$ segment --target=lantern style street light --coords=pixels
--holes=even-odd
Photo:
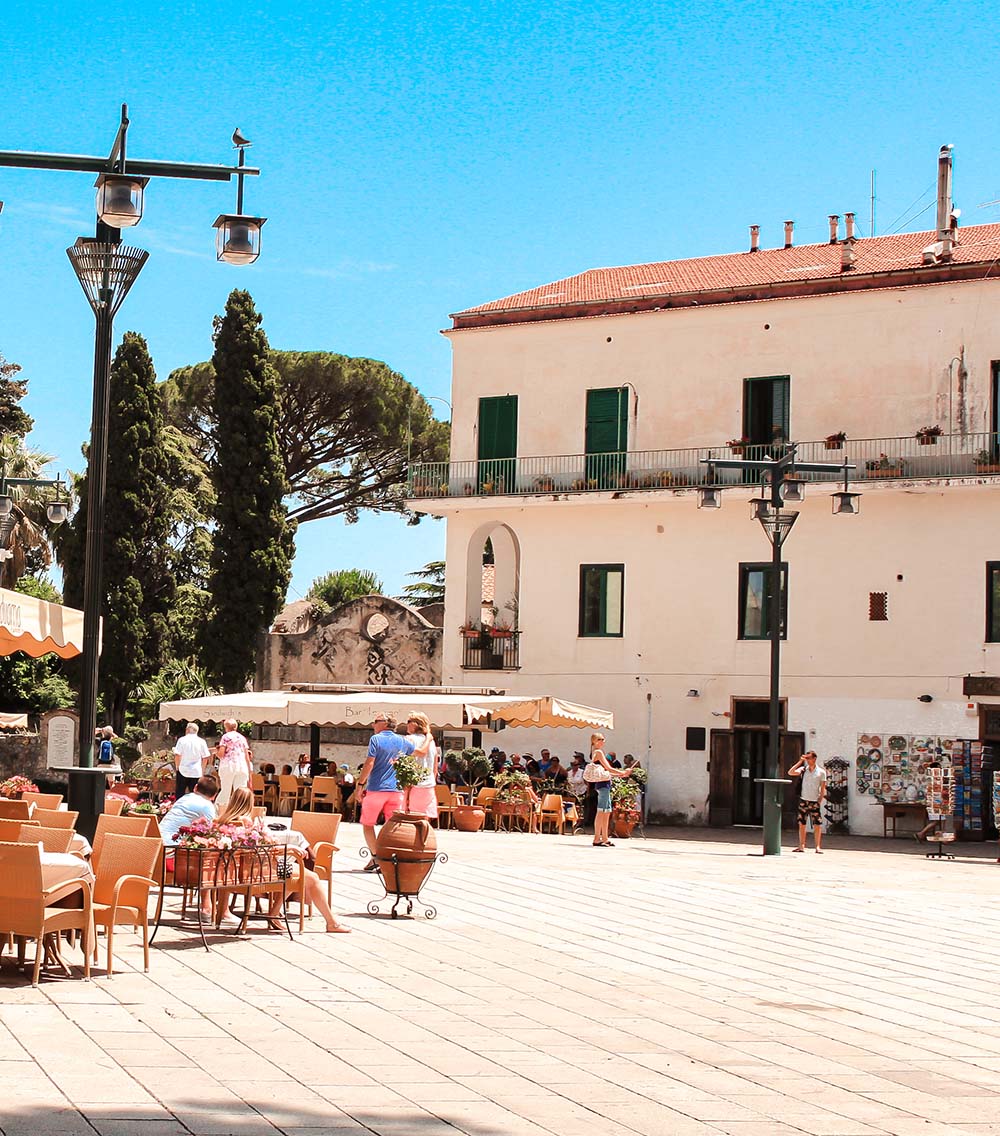
[[[769,740],[765,777],[756,779],[763,787],[763,855],[781,855],[782,795],[789,780],[781,776],[780,753],[780,657],[783,608],[783,546],[800,513],[782,507],[789,502],[802,502],[806,483],[797,475],[801,473],[844,473],[844,491],[833,494],[833,513],[858,513],[860,494],[847,492],[847,477],[854,465],[796,461],[796,443],[782,443],[779,455],[760,460],[729,458],[702,459],[708,470],[708,482],[714,482],[716,467],[760,474],[762,495],[750,500],[752,518],[760,523],[771,544],[772,557],[766,593],[768,605],[768,636],[770,645]],[[699,488],[699,507],[719,507],[718,503],[707,505],[701,497],[714,493],[716,503],[721,495],[718,487],[712,485]]]
[[[259,175],[259,170],[245,165],[244,149],[249,144],[237,129],[232,138],[239,152],[238,167],[131,159],[125,154],[129,123],[127,107],[124,103],[115,140],[108,158],[0,150],[0,166],[95,173],[97,222],[95,237],[81,237],[66,252],[96,319],[95,336],[92,420],[88,465],[88,508],[85,558],[84,613],[78,766],[68,768],[70,808],[80,813],[78,828],[91,838],[103,805],[107,768],[94,769],[94,732],[99,679],[100,614],[105,602],[102,582],[103,534],[107,472],[110,374],[114,319],[149,256],[146,251],[121,244],[121,229],[135,226],[142,219],[146,184],[155,177],[218,181],[238,180],[238,214],[242,214],[244,177]],[[259,255],[261,218],[232,215],[219,220],[229,222],[230,254],[219,258],[234,264],[252,263]],[[68,510],[63,502],[53,502],[50,520],[64,520]]]

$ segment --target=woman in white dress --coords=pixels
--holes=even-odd
[[[436,796],[439,751],[432,737],[429,720],[425,714],[418,712],[409,713],[407,721],[407,733],[419,751],[423,746],[425,739],[429,740],[427,751],[424,755],[414,754],[424,767],[424,775],[420,782],[409,790],[408,812],[436,819],[438,815]]]

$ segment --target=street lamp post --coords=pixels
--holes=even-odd
[[[97,173],[97,222],[95,238],[81,238],[66,252],[95,317],[92,421],[88,462],[88,510],[84,570],[84,624],[78,765],[68,769],[70,807],[80,813],[78,827],[83,834],[91,837],[103,807],[106,774],[117,769],[93,769],[97,694],[99,686],[100,615],[104,600],[102,575],[109,418],[109,392],[114,318],[148,258],[148,252],[121,244],[121,229],[136,225],[142,218],[145,186],[152,177],[221,181],[238,180],[237,213],[220,216],[215,223],[217,259],[234,264],[252,264],[260,254],[260,230],[266,219],[243,214],[244,177],[258,175],[260,170],[245,165],[245,150],[251,143],[236,130],[232,142],[239,152],[237,167],[131,159],[125,154],[129,119],[124,103],[115,140],[108,158],[0,150],[0,166]]]
[[[783,545],[799,515],[798,511],[782,508],[787,502],[801,502],[805,494],[805,482],[796,475],[803,473],[844,473],[844,490],[833,494],[833,512],[857,514],[860,495],[848,492],[847,479],[853,465],[796,461],[796,443],[783,443],[779,455],[764,459],[703,459],[709,470],[709,484],[699,489],[699,508],[721,508],[721,492],[714,478],[714,468],[733,469],[760,474],[763,496],[751,500],[754,519],[758,520],[771,543],[772,555],[766,594],[768,605],[768,634],[770,649],[769,682],[769,736],[765,776],[756,780],[763,788],[763,855],[781,855],[782,795],[789,780],[781,775],[780,669],[783,604]]]

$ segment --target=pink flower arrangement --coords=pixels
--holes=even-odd
[[[179,829],[175,843],[180,847],[186,848],[215,850],[254,849],[275,843],[268,833],[256,825],[248,827],[238,824],[219,824],[215,821],[201,820]]]
[[[0,783],[0,797],[5,798],[13,798],[22,793],[29,792],[37,793],[39,791],[38,786],[26,777],[19,775],[15,775]]]

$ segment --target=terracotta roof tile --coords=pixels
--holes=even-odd
[[[595,269],[455,313],[453,319],[523,311],[556,310],[577,305],[589,305],[704,293],[761,288],[804,281],[838,280],[918,269],[922,264],[922,250],[936,239],[935,230],[856,240],[854,268],[848,273],[841,271],[841,244],[815,244],[663,262]],[[960,229],[951,264],[957,265],[989,264],[1000,257],[1000,223]]]

